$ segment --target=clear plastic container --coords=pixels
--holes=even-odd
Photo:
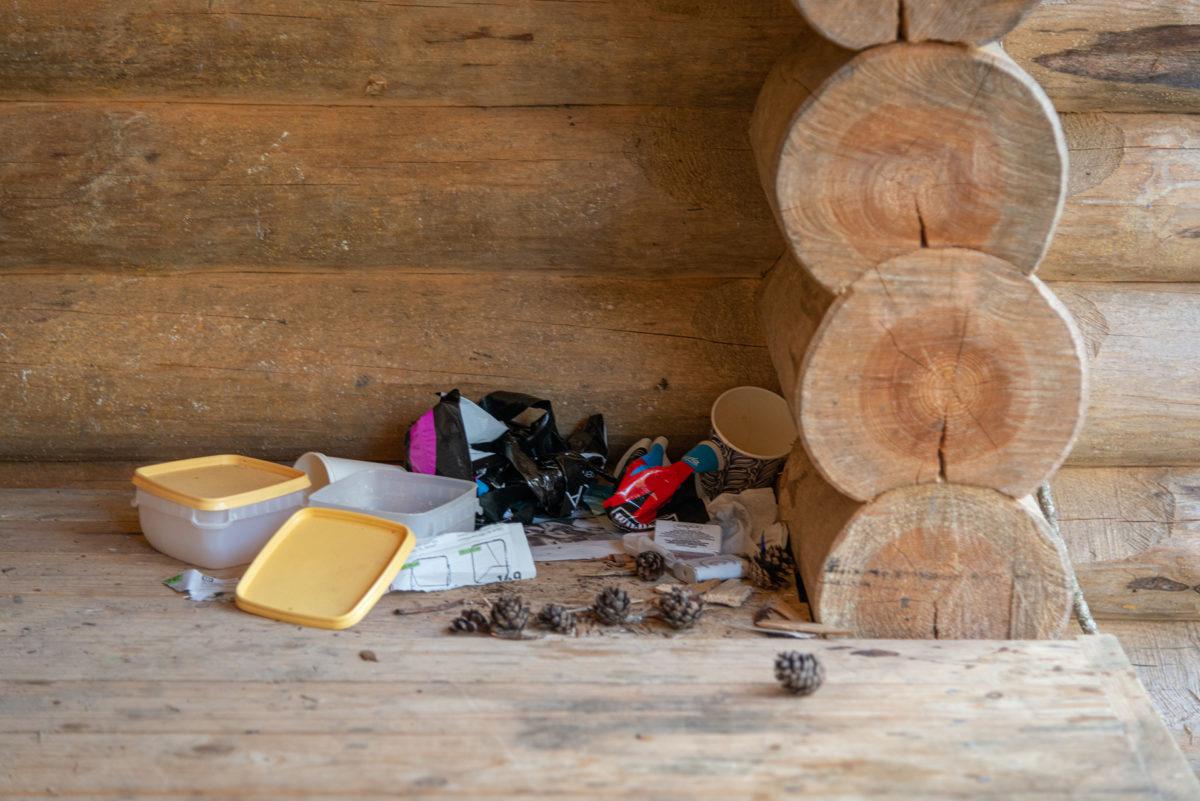
[[[305,495],[303,490],[265,501],[231,509],[209,511],[196,509],[161,498],[138,488],[134,502],[139,511],[139,519],[143,533],[152,546],[163,553],[198,567],[217,569],[250,563],[278,529],[294,512],[303,507]]]
[[[217,569],[250,563],[275,532],[295,511],[303,506],[309,479],[302,471],[272,463],[236,455],[219,455],[166,463],[139,468],[135,473],[133,482],[137,489],[133,504],[138,508],[142,531],[152,546],[169,556],[203,568]]]
[[[330,484],[308,497],[311,506],[362,512],[407,525],[419,542],[445,532],[474,531],[477,503],[475,482],[424,474],[405,472],[385,468],[365,470]]]

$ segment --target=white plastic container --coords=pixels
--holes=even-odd
[[[309,477],[311,483],[310,494],[330,484],[348,477],[358,472],[371,469],[382,469],[406,472],[402,467],[380,463],[332,457],[318,452],[308,452],[299,457],[294,464],[295,468],[304,471]]]
[[[475,482],[385,468],[362,471],[330,484],[309,496],[309,504],[313,506],[363,512],[406,525],[415,535],[418,543],[442,533],[474,531],[477,503]]]
[[[219,569],[250,563],[275,532],[295,511],[303,506],[309,480],[302,471],[242,456],[224,455],[185,460],[140,468],[135,474],[134,483],[137,488],[134,504],[138,509],[142,531],[152,546],[163,553],[190,564],[209,569]]]

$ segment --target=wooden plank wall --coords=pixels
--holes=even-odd
[[[668,434],[682,447],[707,433],[707,407],[721,390],[740,384],[774,384],[752,306],[757,283],[782,249],[754,175],[744,130],[757,88],[797,25],[787,2],[445,3],[242,0],[17,0],[0,8],[0,408],[16,410],[0,422],[0,459],[155,459],[231,449],[286,460],[307,449],[378,459],[401,458],[404,427],[444,389],[458,386],[472,396],[503,387],[552,397],[567,428],[592,410],[606,413],[617,446],[644,434]]]
[[[728,385],[775,382],[753,313],[753,292],[784,247],[754,177],[745,128],[758,88],[776,56],[798,35],[801,22],[787,0],[615,0],[597,3],[287,0],[15,0],[0,7],[0,404],[0,460],[152,460],[229,449],[286,459],[307,448],[370,458],[399,458],[404,425],[442,389],[519,389],[555,398],[566,426],[591,410],[607,413],[617,445],[642,434],[667,433],[681,445],[704,434],[709,401]],[[1191,44],[1200,26],[1197,0],[1045,2],[1004,44],[1043,84],[1062,111],[1072,151],[1071,198],[1042,272],[1077,315],[1090,341],[1095,389],[1089,424],[1071,461],[1093,466],[1189,464],[1200,458],[1200,283],[1200,117],[1200,66]]]

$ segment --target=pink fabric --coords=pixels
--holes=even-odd
[[[435,475],[437,466],[437,439],[432,408],[413,424],[409,431],[408,454],[410,466],[414,472]]]

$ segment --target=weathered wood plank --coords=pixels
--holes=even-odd
[[[1066,209],[1039,270],[1039,277],[1063,280],[1128,281],[1200,281],[1200,155],[1200,118],[1188,115],[1066,114],[1061,117],[1068,144],[1070,163],[1070,177]]]
[[[333,108],[18,103],[0,104],[0,266],[13,268],[106,267],[401,268],[420,272],[543,269],[610,273],[615,265],[635,274],[761,275],[783,249],[754,177],[745,112],[650,108],[440,109]]]
[[[445,611],[396,617],[390,609],[434,605],[447,595],[391,594],[354,630],[331,632],[279,624],[239,612],[228,603],[191,604],[157,584],[173,561],[151,551],[140,537],[94,531],[102,517],[115,532],[129,513],[116,504],[127,492],[12,490],[0,494],[8,520],[0,524],[0,721],[6,759],[0,766],[9,793],[161,794],[184,784],[240,795],[386,793],[412,779],[412,793],[492,796],[528,781],[570,796],[675,797],[682,787],[673,760],[701,753],[706,769],[688,760],[697,785],[682,786],[691,798],[746,796],[760,786],[826,795],[846,792],[928,797],[977,797],[981,775],[1003,798],[1192,797],[1196,790],[1115,644],[1102,638],[1016,643],[719,640],[719,625],[663,639],[589,631],[583,638],[521,643],[442,634]],[[1141,641],[1137,670],[1166,689],[1155,696],[1184,747],[1195,711],[1188,703],[1198,639]],[[779,697],[770,675],[771,655],[787,646],[820,653],[830,676],[821,692],[804,702]],[[532,598],[584,594],[603,563],[552,566],[519,588]],[[723,613],[749,619],[755,600]],[[456,754],[456,772],[438,771],[447,753]],[[425,749],[436,750],[421,766],[405,767]],[[832,746],[864,749],[831,757]],[[374,650],[378,662],[362,661],[362,649]],[[111,473],[104,465],[75,475]],[[1011,732],[1019,754],[1005,750]]]
[[[1119,618],[1200,620],[1200,528],[1200,471],[1194,468],[1075,468],[1061,471],[1052,481],[1062,532],[1094,616],[1104,619]]]
[[[183,98],[341,104],[481,105],[490,106],[597,104],[749,107],[774,57],[803,25],[787,0],[728,3],[721,0],[617,0],[601,3],[546,3],[533,0],[505,0],[484,4],[455,0],[433,4],[410,0],[395,2],[340,2],[336,0],[82,0],[19,0],[0,9],[5,56],[0,62],[0,96],[14,98],[103,96],[130,99]]]
[[[0,458],[159,460],[194,452],[236,450],[284,460],[308,450],[401,460],[403,431],[437,392],[456,386],[473,396],[504,387],[538,393],[557,402],[566,429],[591,411],[606,412],[617,445],[647,433],[666,433],[683,446],[708,434],[708,406],[720,391],[740,384],[775,385],[752,303],[758,282],[747,279],[608,279],[510,275],[496,281],[466,276],[399,276],[370,271],[330,275],[232,275],[88,276],[0,275],[0,363],[0,402],[15,413],[0,420]],[[1200,377],[1193,366],[1200,333],[1200,284],[1052,284],[1084,331],[1092,368],[1092,400],[1084,430],[1068,462],[1095,465],[1195,463],[1200,456]]]
[[[1200,774],[1200,622],[1107,620],[1100,623],[1102,631],[1117,637],[1163,721],[1195,771]]]
[[[644,108],[475,109],[354,109],[170,104],[12,103],[0,105],[0,267],[29,271],[131,268],[297,270],[354,268],[445,272],[532,269],[610,274],[615,267],[642,275],[671,273],[760,276],[785,248],[753,171],[745,111]],[[1073,192],[1039,274],[1043,279],[1195,281],[1200,247],[1196,176],[1200,174],[1200,121],[1188,115],[1065,115]]]
[[[1073,464],[1122,465],[1195,464],[1200,458],[1200,371],[1196,371],[1196,344],[1200,339],[1200,284],[1081,284],[1057,283],[1052,287],[1073,314],[1087,342],[1091,363],[1091,399],[1084,429],[1068,460]]]
[[[606,3],[543,3],[515,0],[492,3],[351,3],[334,0],[156,0],[152,2],[43,0],[34,4],[21,0],[0,9],[6,56],[0,63],[0,96],[15,99],[94,97],[359,104],[479,105],[609,104],[749,107],[773,60],[804,29],[800,16],[785,0],[731,3],[714,0],[616,0]],[[1196,0],[1069,0],[1042,3],[1004,41],[1006,49],[1046,88],[1060,110],[1187,111],[1196,108],[1198,86],[1194,46],[1198,14]]]
[[[505,388],[551,398],[565,432],[593,411],[605,413],[615,448],[646,434],[666,434],[682,449],[708,434],[711,399],[730,386],[775,384],[751,305],[758,281],[707,279],[572,278],[535,275],[400,275],[377,272],[314,275],[190,274],[152,276],[0,274],[0,406],[10,411],[0,421],[0,458],[153,460],[229,449],[287,461],[308,450],[386,460],[403,460],[403,434],[411,420],[436,400],[435,393],[458,386],[470,397]]]
[[[774,385],[774,378],[753,310],[756,280],[585,278],[509,275],[492,281],[466,276],[404,276],[371,272],[310,275],[302,283],[287,275],[0,275],[0,363],[0,401],[18,412],[0,421],[2,459],[154,459],[212,450],[238,450],[286,460],[309,448],[379,459],[401,460],[403,430],[437,392],[458,385],[471,396],[504,387],[539,393],[559,403],[564,428],[593,411],[607,412],[617,446],[644,434],[665,432],[681,446],[707,435],[707,408],[721,389],[740,384]],[[1084,333],[1092,363],[1092,398],[1085,427],[1069,461],[1086,465],[1189,464],[1200,459],[1200,376],[1194,368],[1195,342],[1200,333],[1200,284],[1057,283],[1051,286],[1071,310]]]
[[[14,791],[154,793],[197,783],[209,792],[379,793],[402,788],[411,794],[524,795],[550,786],[567,796],[606,797],[635,791],[643,796],[742,797],[768,787],[799,793],[965,798],[977,793],[981,781],[1004,798],[1187,797],[1196,786],[1181,757],[1167,742],[1144,697],[1128,684],[1120,652],[1095,654],[1096,642],[942,644],[861,641],[811,644],[827,665],[827,687],[805,702],[803,715],[773,687],[769,662],[779,644],[759,641],[505,643],[484,639],[441,638],[398,662],[382,651],[378,663],[346,662],[357,675],[347,687],[317,676],[249,685],[215,677],[240,660],[205,660],[209,679],[190,683],[122,679],[116,682],[4,681],[0,741],[21,770],[9,772]],[[40,717],[39,707],[77,712],[91,689],[108,698],[85,720]],[[239,689],[240,713],[214,726],[224,702],[205,698]],[[454,668],[438,664],[441,642],[455,644]],[[257,710],[258,722],[238,731],[232,725]],[[331,705],[352,688],[355,700],[348,706]]]
[[[1004,41],[1005,49],[1046,89],[1060,111],[1106,111],[1123,112],[1166,111],[1193,112],[1200,108],[1200,57],[1195,46],[1200,36],[1200,4],[1194,0],[1057,0],[1040,4]]]

